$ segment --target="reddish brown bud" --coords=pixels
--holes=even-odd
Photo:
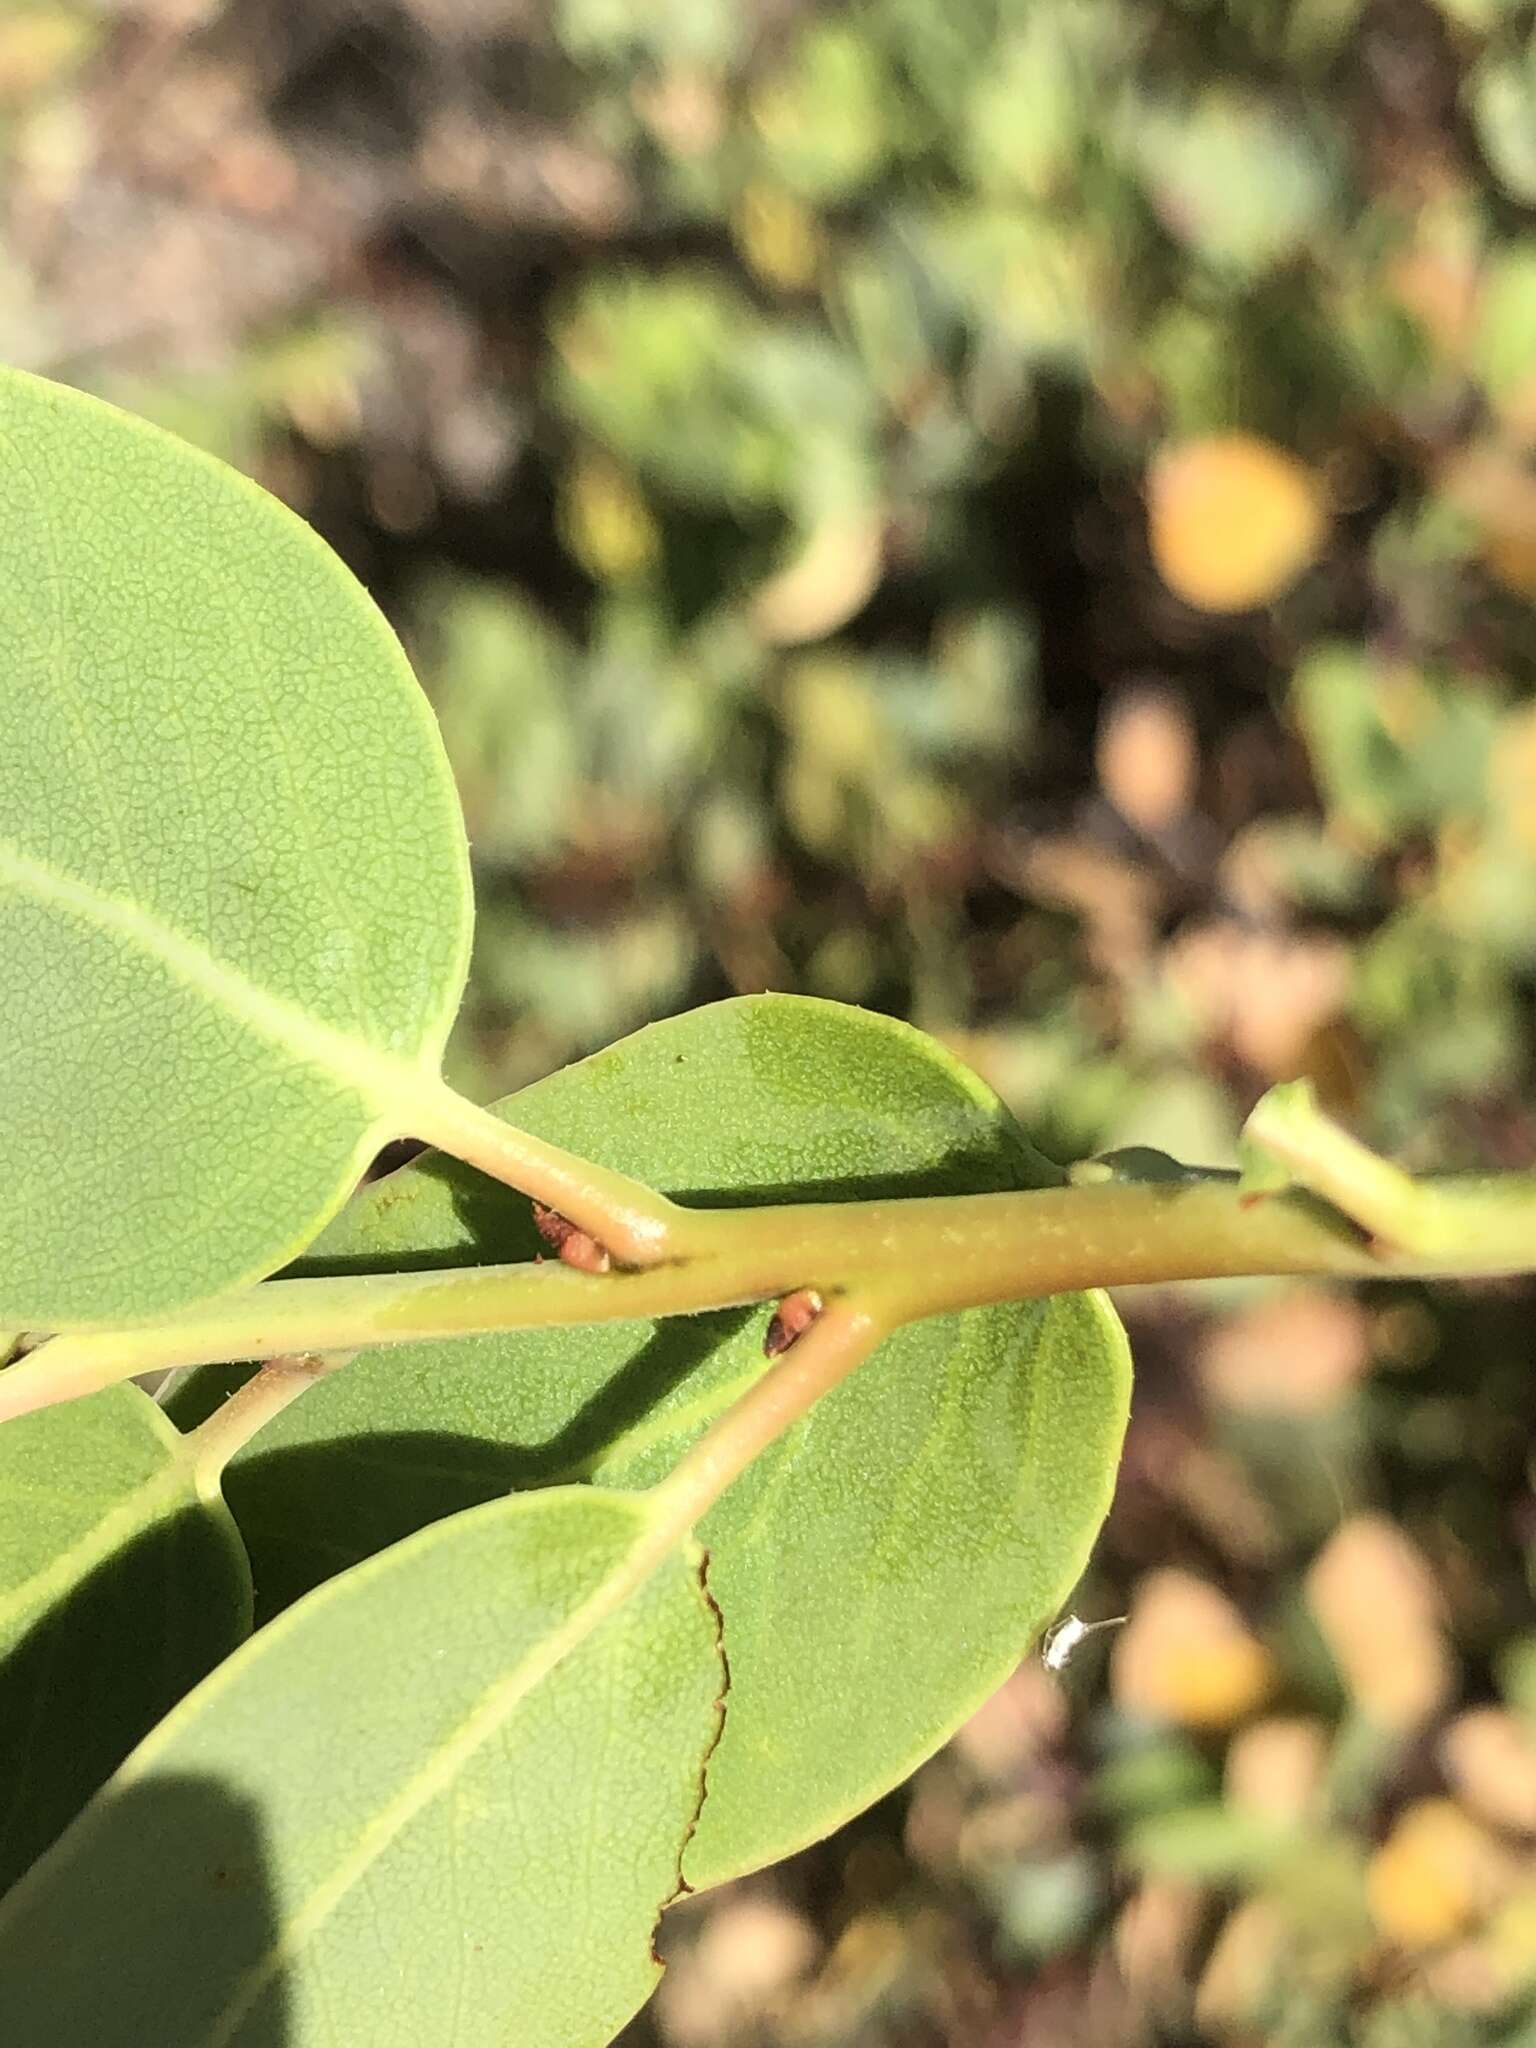
[[[771,1359],[788,1350],[821,1314],[824,1304],[822,1296],[813,1289],[802,1289],[791,1294],[781,1301],[770,1323],[764,1339],[764,1354]]]
[[[593,1274],[608,1273],[611,1265],[609,1253],[591,1236],[558,1212],[535,1201],[532,1206],[535,1225],[540,1235],[563,1262],[581,1271]]]

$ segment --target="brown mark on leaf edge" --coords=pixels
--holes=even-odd
[[[555,1210],[534,1201],[532,1205],[535,1225],[540,1235],[564,1263],[590,1274],[605,1274],[612,1268],[610,1254],[593,1237]]]
[[[780,1303],[765,1333],[763,1349],[766,1357],[773,1358],[788,1350],[821,1314],[824,1307],[823,1297],[814,1289],[801,1289],[785,1297]]]
[[[696,1832],[707,1796],[709,1767],[723,1734],[731,1680],[729,1661],[725,1646],[724,1617],[708,1583],[710,1553],[701,1546],[698,1551],[697,1588],[714,1627],[714,1646],[720,1669],[720,1689],[715,1700],[713,1732],[700,1759],[697,1798],[678,1848],[676,1882],[673,1891],[662,1903],[662,1912],[694,1891],[682,1872],[688,1847]],[[659,1968],[664,1962],[656,1950],[655,1938],[660,1915],[652,1932],[652,1958]]]

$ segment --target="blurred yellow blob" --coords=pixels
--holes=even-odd
[[[767,283],[789,292],[807,291],[814,283],[825,254],[824,238],[817,218],[787,188],[754,181],[743,193],[731,221],[739,248],[756,274]]]
[[[1142,1719],[1204,1729],[1222,1729],[1234,1725],[1260,1704],[1272,1689],[1275,1673],[1269,1656],[1230,1601],[1212,1585],[1176,1568],[1163,1568],[1149,1573],[1136,1592],[1129,1620],[1112,1652],[1111,1687],[1117,1705]]]
[[[1244,2037],[1270,2002],[1284,1970],[1287,1947],[1287,1925],[1275,1901],[1261,1897],[1244,1900],[1229,1914],[1211,1950],[1196,1993],[1195,2016],[1200,2025],[1211,2034],[1230,2038],[1235,2031]]]
[[[17,18],[0,21],[0,105],[21,107],[29,99],[51,87],[70,66],[88,54],[96,28],[85,19],[61,8],[45,10],[14,9]]]
[[[1536,597],[1536,475],[1518,453],[1491,441],[1461,453],[1442,466],[1437,479],[1444,497],[1478,529],[1483,566],[1506,588],[1522,598]]]
[[[1186,814],[1192,800],[1199,763],[1197,734],[1186,704],[1176,692],[1155,686],[1134,686],[1119,692],[1107,709],[1099,727],[1095,759],[1101,787],[1124,819],[1151,838],[1172,828]]]
[[[1228,1749],[1224,1772],[1224,1794],[1229,1807],[1289,1827],[1307,1816],[1319,1796],[1328,1765],[1329,1739],[1325,1723],[1314,1717],[1267,1717],[1237,1732]]]
[[[575,559],[599,582],[624,582],[653,567],[660,552],[660,534],[638,487],[627,474],[598,455],[581,458],[564,480],[560,505],[561,534]]]
[[[1490,1824],[1528,1835],[1536,1835],[1536,1734],[1522,1719],[1500,1708],[1485,1706],[1464,1711],[1443,1733],[1439,1746],[1440,1762],[1450,1784],[1473,1814]]]
[[[1404,1949],[1434,1947],[1462,1933],[1486,1915],[1508,1887],[1512,1864],[1508,1852],[1451,1800],[1430,1797],[1408,1805],[1369,1865],[1366,1890],[1371,1913],[1381,1933]]]
[[[1501,723],[1490,763],[1489,790],[1494,816],[1518,851],[1528,857],[1536,857],[1536,706],[1526,705],[1508,714]]]
[[[1362,1514],[1343,1521],[1310,1567],[1306,1579],[1306,1596],[1319,1628],[1358,1710],[1376,1727],[1405,1738],[1417,1732],[1446,1701],[1455,1679],[1445,1639],[1438,1590],[1428,1566],[1400,1529],[1383,1516]]]
[[[1187,604],[1212,613],[1239,613],[1271,602],[1311,564],[1320,549],[1325,529],[1324,495],[1319,480],[1292,455],[1256,436],[1235,432],[1192,439],[1166,447],[1151,464],[1147,487],[1151,552],[1165,584]]]

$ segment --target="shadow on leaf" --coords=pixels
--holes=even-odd
[[[0,1907],[0,2039],[39,2048],[143,2048],[217,2040],[231,2048],[291,2048],[290,2003],[281,1971],[265,1984],[259,1977],[281,1934],[263,1829],[252,1805],[213,1777],[166,1772],[107,1793]]]
[[[138,1534],[60,1598],[0,1656],[0,1891],[17,1880],[95,1793],[139,1740],[246,1634],[246,1600],[232,1598],[230,1543],[201,1510],[190,1506]]]
[[[655,1332],[555,1433],[540,1443],[522,1444],[450,1432],[400,1431],[351,1435],[323,1443],[254,1451],[231,1466],[225,1476],[225,1496],[252,1553],[260,1624],[314,1586],[435,1521],[504,1494],[586,1479],[608,1448],[651,1415],[657,1406],[757,1311],[734,1309],[670,1321]]]

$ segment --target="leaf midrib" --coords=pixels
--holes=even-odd
[[[74,916],[156,961],[176,981],[237,1020],[258,1037],[303,1065],[315,1067],[341,1082],[378,1113],[435,1074],[446,1026],[440,1019],[415,1060],[407,1060],[321,1021],[284,997],[259,986],[240,970],[144,907],[64,873],[6,841],[0,839],[0,890],[8,883],[40,905]]]
[[[638,1517],[635,1538],[589,1595],[509,1672],[489,1687],[428,1761],[402,1784],[359,1833],[353,1847],[312,1890],[259,1957],[241,1975],[237,1987],[192,2048],[229,2048],[260,1999],[294,1962],[340,1904],[406,1828],[432,1801],[453,1788],[472,1759],[506,1724],[530,1696],[606,1620],[619,1610],[663,1561],[673,1542],[656,1524]]]

